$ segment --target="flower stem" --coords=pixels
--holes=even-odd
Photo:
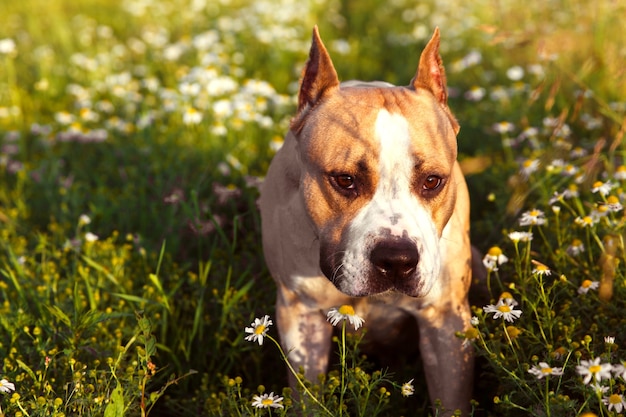
[[[292,373],[303,390],[326,414],[332,417],[334,414],[323,405],[306,386],[303,380],[298,375],[283,350],[278,341],[269,335],[265,335],[270,340],[277,346],[282,357],[291,373]]]
[[[344,396],[346,389],[345,379],[346,367],[346,320],[344,320],[342,324],[342,331],[341,352],[340,356],[341,368],[341,386],[339,406],[339,416],[343,415],[342,414],[343,408],[343,402]]]
[[[546,417],[550,417],[550,387],[549,389],[550,375],[546,376],[546,391],[544,395],[545,397],[544,399],[546,403]]]

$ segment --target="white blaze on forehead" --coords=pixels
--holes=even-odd
[[[369,220],[371,228],[388,230],[393,235],[402,237],[407,234],[412,239],[419,242],[423,227],[420,223],[427,223],[429,229],[432,221],[425,208],[414,194],[412,184],[415,168],[415,162],[411,146],[411,140],[408,121],[402,114],[390,113],[383,108],[379,113],[375,125],[375,136],[379,143],[379,175],[377,188],[371,203],[363,208],[364,214]]]
[[[379,163],[380,167],[379,176],[378,192],[382,192],[387,199],[397,199],[399,193],[410,192],[410,183],[413,172],[413,162],[411,156],[409,126],[407,119],[400,114],[393,114],[382,108],[379,113],[375,123],[375,136],[378,140],[380,145]]]
[[[343,271],[347,278],[344,284],[356,291],[367,286],[367,281],[370,270],[369,253],[375,244],[391,236],[405,237],[415,242],[420,258],[417,270],[425,288],[430,288],[436,279],[440,270],[439,239],[430,212],[413,192],[412,181],[414,181],[415,161],[413,154],[408,120],[401,114],[391,113],[385,109],[381,109],[374,124],[374,137],[379,142],[378,167],[379,175],[376,189],[371,201],[362,208],[349,225],[349,235],[343,260]]]

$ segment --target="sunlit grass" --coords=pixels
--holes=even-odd
[[[274,287],[262,260],[257,202],[259,181],[288,126],[300,71],[306,58],[312,25],[318,24],[342,79],[380,79],[404,85],[413,77],[421,47],[437,25],[442,31],[442,51],[450,88],[450,104],[460,122],[459,149],[472,194],[472,242],[487,255],[488,279],[476,285],[486,296],[475,299],[473,327],[460,336],[474,345],[479,356],[473,415],[618,415],[625,389],[624,211],[626,171],[622,144],[626,109],[624,5],[619,2],[551,1],[541,3],[433,1],[210,1],[29,1],[0,4],[0,391],[0,406],[5,415],[244,415],[287,414],[310,407],[343,415],[425,415],[430,409],[419,365],[399,370],[379,370],[358,352],[359,335],[336,339],[339,365],[318,381],[303,382],[317,402],[302,401],[287,387],[287,369],[278,350],[245,342],[244,328],[256,317],[273,314]],[[252,405],[255,398],[280,401],[284,408],[262,409]],[[607,371],[585,381],[594,360]],[[410,379],[413,395],[404,398],[402,387]],[[510,313],[506,308],[522,312],[495,318],[491,311]]]

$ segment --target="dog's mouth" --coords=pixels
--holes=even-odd
[[[390,292],[398,292],[413,297],[419,297],[425,295],[429,289],[426,284],[428,280],[423,277],[419,267],[420,261],[420,255],[417,245],[410,239],[403,237],[401,238],[387,238],[377,243],[367,252],[367,256],[352,256],[346,253],[334,262],[330,262],[325,265],[321,264],[322,270],[329,280],[341,291],[347,295],[357,297],[368,296]]]

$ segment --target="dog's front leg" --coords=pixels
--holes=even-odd
[[[420,349],[430,397],[432,402],[439,400],[444,410],[443,414],[438,415],[451,416],[456,409],[461,409],[463,416],[469,415],[472,390],[474,361],[472,347],[457,337],[455,333],[462,331],[470,315],[468,303],[447,303],[441,308],[431,306],[419,312],[418,318],[420,329]]]
[[[277,324],[283,349],[295,371],[299,372],[300,368],[304,369],[304,377],[315,384],[319,375],[327,371],[331,344],[332,327],[326,320],[324,313],[318,308],[307,305],[297,294],[282,286],[278,286],[276,307],[277,315]],[[294,389],[300,389],[294,376],[290,371],[289,376],[290,386]]]

